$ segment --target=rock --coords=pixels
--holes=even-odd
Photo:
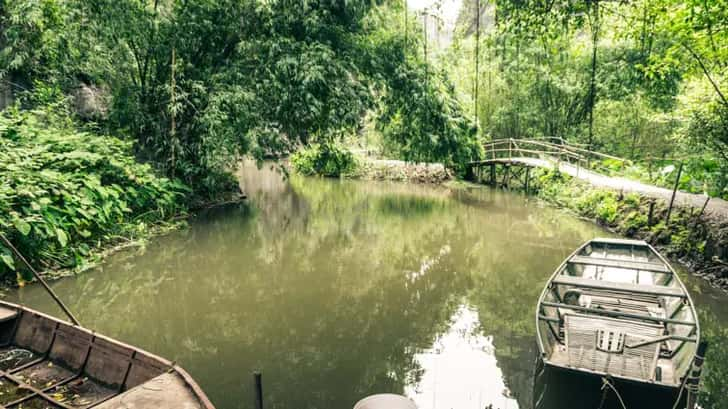
[[[93,85],[82,84],[73,93],[74,108],[77,114],[82,118],[88,120],[106,119],[108,112],[108,93],[101,88]]]

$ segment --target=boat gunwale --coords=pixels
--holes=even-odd
[[[676,391],[680,386],[680,384],[674,384],[657,381],[610,374],[604,372],[594,371],[586,368],[572,367],[544,360],[545,365],[552,368],[575,374],[582,374],[586,373],[588,375],[601,377],[608,376],[614,379],[640,385],[648,385],[661,388],[665,390],[669,390]]]
[[[699,320],[693,300],[684,284],[672,266],[663,255],[659,252],[650,244],[644,241],[624,239],[598,238],[594,238],[585,242],[572,252],[569,256],[564,259],[550,276],[541,293],[537,302],[535,318],[537,339],[540,357],[546,365],[571,371],[580,372],[585,372],[590,374],[603,376],[608,375],[618,379],[634,382],[663,386],[669,388],[678,388],[681,382],[671,383],[666,383],[657,381],[610,374],[606,372],[595,371],[584,368],[572,367],[556,363],[550,360],[545,351],[543,339],[540,326],[541,318],[541,308],[546,295],[550,288],[554,280],[564,269],[570,260],[590,244],[595,243],[633,245],[644,246],[653,252],[658,258],[668,269],[677,282],[684,294],[694,319],[694,342],[697,346],[700,343],[701,333]],[[689,374],[690,369],[689,366],[683,375],[678,379],[681,379]],[[691,362],[698,352],[694,351],[690,359]],[[682,342],[679,348],[682,348],[686,342]]]
[[[12,308],[19,312],[27,312],[49,320],[53,322],[63,324],[119,347],[128,349],[138,354],[142,354],[168,368],[165,372],[149,379],[135,386],[119,392],[114,397],[122,396],[125,392],[130,391],[145,384],[151,380],[165,373],[175,372],[180,377],[201,405],[201,409],[216,409],[205,393],[188,372],[174,362],[138,347],[123,342],[109,337],[82,326],[74,324],[47,314],[22,305],[0,300],[0,307]]]

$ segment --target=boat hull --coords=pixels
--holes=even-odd
[[[0,405],[11,408],[34,407],[69,409],[92,407],[102,409],[133,407],[138,409],[157,408],[215,409],[212,404],[190,375],[174,363],[150,353],[34,310],[10,303],[0,302],[0,390]]]
[[[627,408],[653,408],[657,409],[672,408],[678,398],[682,401],[678,407],[684,408],[686,403],[686,393],[679,397],[679,389],[664,385],[639,382],[633,380],[618,378],[611,378],[610,383],[614,389],[609,388],[603,389],[604,384],[602,375],[565,367],[544,363],[543,372],[534,380],[534,409],[570,409],[599,408],[604,398],[603,408],[622,408],[618,401],[617,392]]]
[[[650,245],[642,241],[614,239],[593,239],[578,247],[555,271],[541,293],[536,310],[536,330],[540,356],[550,368],[600,379],[607,377],[621,383],[672,393],[679,390],[693,360],[700,337],[700,329],[694,305],[686,289],[668,262]]]

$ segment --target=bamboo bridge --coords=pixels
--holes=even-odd
[[[607,159],[620,163],[623,168],[629,162],[625,159],[587,149],[585,145],[569,143],[561,138],[536,138],[524,139],[504,138],[491,141],[485,144],[485,159],[468,163],[467,178],[474,182],[509,188],[520,188],[529,193],[532,181],[531,168],[557,169],[562,173],[589,183],[597,187],[612,189],[626,193],[633,192],[646,196],[671,202],[677,205],[701,208],[709,213],[728,218],[728,202],[718,198],[710,198],[703,194],[694,194],[656,186],[621,177],[610,176],[591,169],[592,161]]]

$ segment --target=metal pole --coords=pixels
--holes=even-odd
[[[668,210],[666,217],[665,224],[668,225],[673,207],[674,202],[679,184],[680,179],[683,168],[683,162],[680,162],[680,164],[675,182]]]
[[[0,234],[0,238],[4,243],[27,267],[32,273],[36,280],[38,280],[45,289],[68,317],[73,324],[77,326],[81,325],[75,317],[40,275],[25,258],[1,232]]]
[[[255,402],[255,409],[263,409],[262,383],[262,377],[261,373],[256,371],[253,375],[254,375]]]

